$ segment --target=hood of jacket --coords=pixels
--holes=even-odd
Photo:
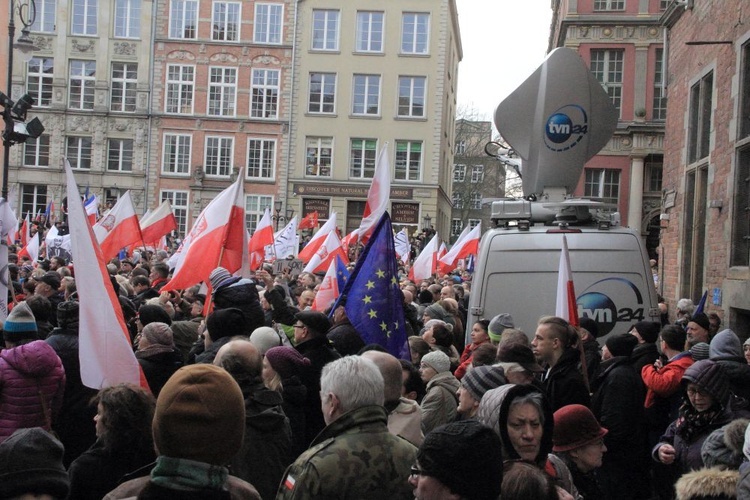
[[[451,372],[444,372],[436,375],[428,382],[427,386],[427,390],[435,386],[438,386],[444,388],[450,392],[455,395],[457,391],[460,386],[460,383]]]
[[[543,431],[540,445],[540,449],[535,461],[540,466],[546,462],[548,454],[552,451],[552,442],[554,423],[554,419],[552,409],[547,399],[540,390],[532,385],[515,385],[506,392],[505,396],[500,403],[498,421],[498,427],[506,458],[513,460],[521,458],[511,443],[509,437],[507,430],[507,423],[511,405],[515,399],[534,393],[542,394],[542,405]]]
[[[709,354],[709,359],[733,357],[743,358],[743,353],[742,344],[736,334],[730,329],[725,329],[715,335],[710,341]]]
[[[739,478],[739,471],[735,470],[721,470],[717,468],[704,468],[684,474],[676,483],[675,488],[678,499],[705,499],[736,498],[736,489]]]
[[[52,347],[42,340],[37,340],[14,348],[1,350],[0,357],[18,372],[36,378],[44,376],[53,370],[60,362],[59,358]]]

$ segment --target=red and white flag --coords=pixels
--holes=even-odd
[[[437,257],[438,261],[445,256],[447,252],[447,248],[445,244],[445,242],[441,242],[437,253]]]
[[[374,229],[387,209],[389,204],[391,179],[390,166],[388,151],[388,143],[385,143],[381,149],[377,157],[374,175],[370,186],[361,224],[357,231],[360,241],[365,244]]]
[[[340,255],[342,260],[345,264],[349,264],[349,259],[338,237],[335,232],[330,232],[323,243],[318,249],[304,268],[303,272],[309,272],[313,273],[326,271],[331,262],[335,262],[336,255]]]
[[[108,260],[117,255],[121,249],[140,242],[142,238],[139,223],[132,201],[130,191],[127,191],[117,202],[113,208],[92,227],[105,259]]]
[[[96,195],[92,195],[84,201],[84,205],[87,216],[89,222],[92,226],[96,223],[98,215],[99,205],[99,199]]]
[[[438,267],[441,273],[446,274],[457,268],[458,260],[466,257],[471,254],[476,254],[478,251],[478,247],[481,236],[481,226],[479,224],[467,232],[468,226],[464,229],[456,242],[446,254],[438,260]]]
[[[432,239],[428,242],[417,257],[415,258],[408,275],[410,280],[417,283],[422,280],[428,279],[434,275],[436,268],[438,245],[439,238],[437,232],[436,232]]]
[[[301,219],[298,226],[300,230],[307,229],[313,229],[318,226],[318,219],[319,215],[317,211],[315,211],[310,213]]]
[[[24,256],[28,256],[32,262],[36,262],[38,259],[40,248],[40,242],[39,235],[35,234],[34,236],[29,238],[28,243],[22,249],[18,254],[19,259]]]
[[[254,232],[248,243],[249,263],[251,270],[256,270],[260,268],[266,253],[266,247],[269,246],[273,247],[274,243],[274,232],[269,208],[266,208],[264,214],[258,223]]]
[[[148,385],[133,351],[120,304],[110,281],[104,258],[93,231],[87,220],[73,172],[66,158],[65,167],[67,181],[68,221],[76,268],[76,281],[79,299],[79,355],[81,379],[85,386],[96,389],[124,383],[138,385],[148,391]]]
[[[345,236],[342,240],[342,245],[348,253],[351,247],[357,245],[360,239],[359,236],[359,229],[355,229],[350,233]]]
[[[25,247],[29,242],[31,237],[30,230],[31,226],[28,212],[22,224],[20,231],[20,242],[22,247]]]
[[[322,227],[313,235],[311,239],[299,253],[297,257],[305,263],[309,262],[318,249],[323,243],[330,232],[336,232],[336,227],[337,219],[336,212],[332,212],[330,217]]]
[[[336,271],[336,262],[334,258],[330,263],[325,276],[322,281],[311,307],[312,310],[323,312],[330,307],[339,296],[340,292],[338,285],[338,281]]]
[[[140,222],[140,226],[143,237],[144,244],[156,244],[161,238],[177,228],[177,222],[168,200],[164,200],[157,209],[152,212],[147,213]]]
[[[243,179],[240,175],[237,180],[213,199],[197,218],[189,234],[184,239],[173,277],[161,290],[166,291],[187,288],[195,284],[207,281],[211,272],[220,266],[233,273],[241,268],[246,250],[245,243],[245,229],[244,188]]]
[[[562,247],[559,266],[558,281],[556,304],[556,316],[560,317],[566,320],[573,326],[579,326],[578,310],[576,301],[576,297],[570,263],[570,259],[567,241],[565,234],[563,234]]]

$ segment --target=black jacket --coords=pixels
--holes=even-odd
[[[283,401],[282,406],[284,413],[289,420],[292,434],[292,455],[293,459],[297,457],[308,448],[306,429],[305,410],[305,406],[308,392],[307,388],[296,375],[286,379],[282,379],[282,393]]]
[[[264,297],[268,303],[272,306],[271,317],[271,321],[285,325],[293,325],[295,321],[294,312],[286,302],[282,294],[281,288],[277,285],[272,289],[265,292]],[[266,322],[267,327],[273,325]]]
[[[264,313],[260,304],[258,291],[254,281],[247,279],[239,279],[237,281],[221,287],[213,293],[214,310],[233,308],[238,308],[245,314],[245,331],[248,336],[258,327],[264,326],[265,322]]]
[[[365,344],[361,337],[355,328],[347,318],[333,326],[326,335],[328,339],[333,345],[336,350],[343,356],[352,355],[356,355]]]
[[[578,350],[574,348],[568,348],[563,353],[555,366],[551,368],[544,382],[546,393],[552,407],[553,412],[564,406],[572,404],[581,404],[588,407],[590,406],[590,396],[578,367],[580,359],[580,354]]]
[[[174,350],[165,352],[149,353],[148,350],[136,352],[136,356],[145,376],[152,393],[156,398],[167,381],[183,364],[182,354],[175,349]]]
[[[645,343],[636,345],[631,355],[631,361],[634,368],[639,375],[641,372],[643,367],[649,365],[653,365],[655,361],[659,358],[659,353],[655,343]]]
[[[305,407],[306,445],[307,447],[317,435],[325,426],[321,408],[320,391],[320,379],[323,368],[326,364],[341,357],[339,353],[332,347],[326,337],[322,336],[305,341],[295,346],[299,353],[310,360],[311,364],[305,372],[302,382],[307,388],[307,393]]]

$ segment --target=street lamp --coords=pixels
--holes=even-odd
[[[294,209],[289,207],[286,210],[285,215],[281,215],[282,209],[282,201],[277,199],[274,203],[274,209],[275,215],[272,215],[272,219],[274,222],[274,230],[277,231],[278,230],[279,222],[288,222],[292,218],[294,213]]]
[[[423,230],[428,230],[428,232],[431,228],[431,220],[432,220],[429,214],[425,214],[423,217]]]

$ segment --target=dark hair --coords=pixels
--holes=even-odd
[[[687,336],[687,332],[681,327],[676,325],[668,325],[663,327],[660,333],[660,337],[667,345],[671,349],[677,351],[683,352]]]
[[[410,336],[408,339],[410,350],[414,350],[419,356],[420,360],[425,355],[431,351],[429,344],[425,340],[418,336]]]
[[[476,320],[474,324],[479,324],[483,330],[487,333],[489,332],[489,328],[490,320],[485,319]]]
[[[494,365],[498,347],[491,343],[483,343],[474,350],[472,358],[472,365],[473,367],[489,365]]]
[[[106,449],[120,453],[137,454],[153,449],[152,430],[152,423],[155,407],[155,400],[153,396],[140,387],[127,384],[121,384],[101,389],[97,395],[92,398],[91,403],[95,405],[101,404],[104,411],[100,417],[104,433],[100,437]]]
[[[556,500],[558,496],[554,483],[548,475],[540,468],[527,462],[521,461],[511,461],[505,463],[503,474],[503,479],[501,489],[501,498],[507,498],[517,500]]]
[[[451,331],[443,324],[438,323],[432,326],[432,332],[437,346],[447,349],[450,349],[453,343],[453,335]]]
[[[548,327],[551,334],[551,338],[556,338],[560,340],[564,348],[575,346],[578,339],[578,335],[575,329],[571,326],[569,322],[562,318],[554,316],[541,317],[537,325],[545,325]]]
[[[168,265],[160,262],[153,265],[152,270],[152,271],[157,273],[161,278],[167,278],[169,274],[169,269]]]
[[[150,286],[150,281],[146,276],[136,275],[132,277],[131,278],[130,282],[133,287],[138,286],[147,285],[145,286]]]
[[[149,273],[149,270],[142,263],[142,267],[136,267],[130,272],[131,278],[138,276],[148,277]]]
[[[37,323],[48,320],[52,312],[52,307],[50,301],[45,297],[38,295],[32,295],[25,300],[32,312]]]
[[[381,345],[377,343],[371,343],[362,347],[357,353],[357,355],[361,355],[365,352],[370,351],[374,351],[388,353],[387,349]]]
[[[418,368],[413,364],[407,360],[400,359],[400,363],[403,371],[407,371],[408,375],[403,384],[405,392],[415,392],[416,396],[416,400],[419,404],[426,393],[426,385],[421,378]]]

